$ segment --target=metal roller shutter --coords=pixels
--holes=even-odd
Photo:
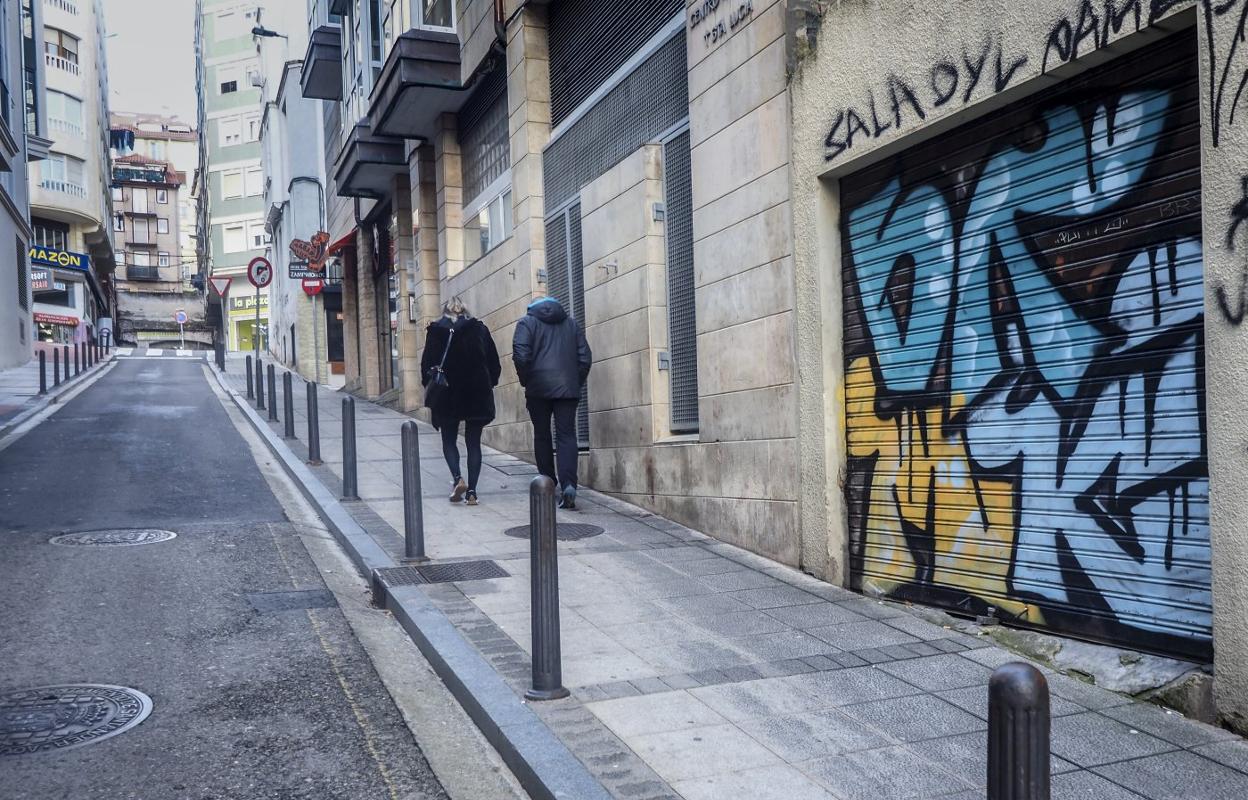
[[[687,130],[664,143],[665,223],[666,236],[671,400],[671,428],[674,433],[693,433],[699,430],[698,401],[695,282],[693,252],[693,244],[690,136]]]
[[[842,180],[848,477],[852,581],[858,589],[980,613],[992,605],[1003,619],[1138,647],[1204,657],[1211,653],[1211,601],[1204,387],[1199,121],[1195,38],[1188,32],[1079,77]]]

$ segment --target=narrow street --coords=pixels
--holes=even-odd
[[[398,629],[384,612],[369,609],[362,584],[322,531],[293,521],[209,384],[200,358],[140,357],[119,358],[103,376],[20,439],[0,441],[0,525],[6,556],[0,564],[0,645],[6,689],[89,684],[132,688],[152,698],[151,716],[105,741],[68,749],[36,733],[27,744],[37,752],[0,759],[0,797],[25,798],[445,798],[445,792],[359,638],[357,629],[382,642]],[[458,768],[475,776],[474,797],[506,796],[507,789],[484,749],[448,710],[430,749],[454,749]],[[148,528],[173,532],[177,537],[140,546],[56,545],[48,540],[69,532]],[[57,735],[74,735],[107,706],[82,688],[71,706],[63,694],[57,706]],[[418,704],[439,704],[440,684],[412,685],[427,668],[412,647],[389,654],[410,659],[390,667]],[[37,719],[53,695],[46,693],[0,707],[0,713]]]

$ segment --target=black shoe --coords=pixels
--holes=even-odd
[[[449,498],[450,502],[457,503],[461,501],[468,490],[467,484],[465,482],[462,478],[456,478],[453,485],[453,491]]]
[[[478,505],[478,496],[476,490],[469,489],[465,495],[465,501],[467,506],[474,506]]]
[[[576,510],[576,486],[564,486],[561,498],[558,505],[559,508],[569,510]]]

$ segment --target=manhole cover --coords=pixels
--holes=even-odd
[[[176,537],[175,532],[158,529],[110,529],[77,532],[57,536],[49,540],[51,544],[67,546],[132,546],[156,543],[170,540]]]
[[[148,696],[134,689],[110,685],[78,684],[39,687],[0,693],[0,755],[21,755],[70,749],[108,738],[137,725],[145,719],[152,710],[152,701]]]
[[[493,561],[482,560],[429,564],[416,567],[408,566],[376,570],[380,578],[388,586],[392,587],[405,585],[482,580],[509,577],[511,575]]]
[[[556,536],[559,541],[575,541],[597,536],[604,533],[604,529],[598,526],[584,523],[558,523],[556,527]],[[530,527],[526,525],[507,529],[503,532],[510,537],[530,539]]]

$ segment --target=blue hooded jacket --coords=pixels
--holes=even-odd
[[[526,388],[526,397],[551,399],[574,399],[579,397],[592,365],[592,354],[581,325],[569,315],[555,298],[546,297],[533,302],[528,306],[526,315],[518,323],[513,340],[513,360],[520,382]]]

